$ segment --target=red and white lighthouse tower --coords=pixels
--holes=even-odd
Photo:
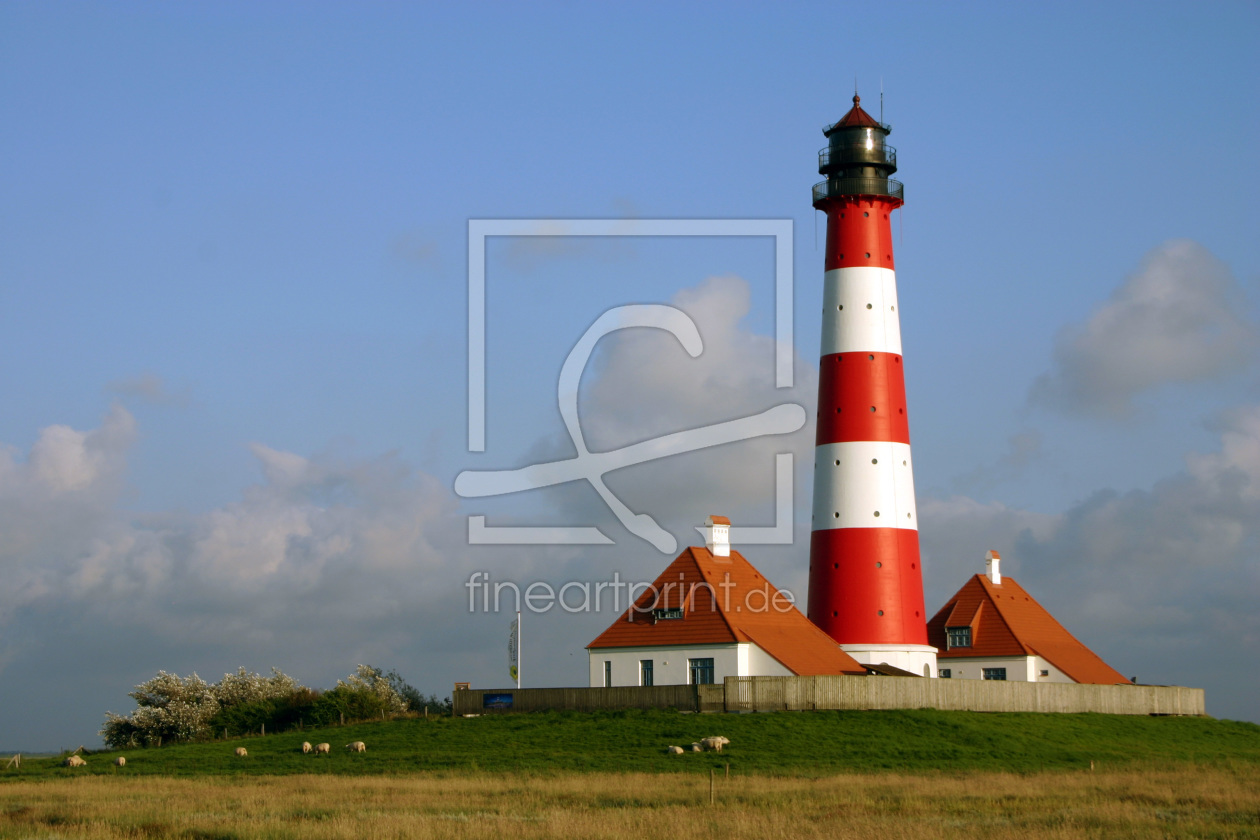
[[[860,663],[890,665],[926,676],[936,676],[936,651],[927,640],[890,219],[891,212],[903,205],[903,185],[889,176],[896,171],[896,151],[885,142],[891,129],[865,113],[856,94],[851,109],[841,120],[823,130],[829,142],[819,155],[819,171],[827,178],[813,188],[813,206],[827,215],[822,335],[808,607],[808,617]]]

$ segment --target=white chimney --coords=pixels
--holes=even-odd
[[[991,582],[996,585],[1001,585],[1001,576],[999,567],[1000,561],[1000,556],[997,550],[988,550],[985,555],[986,563],[986,575]]]
[[[696,527],[705,540],[706,548],[716,557],[730,557],[730,521],[727,517],[711,515],[706,518],[704,527]]]

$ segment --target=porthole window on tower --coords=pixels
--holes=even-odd
[[[872,304],[868,303],[866,307],[868,310],[873,308]]]

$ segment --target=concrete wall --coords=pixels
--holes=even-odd
[[[894,677],[819,676],[815,677],[732,678],[725,681],[726,711],[760,711],[826,709],[885,709],[922,708],[992,712],[1034,712],[1189,715],[1205,715],[1205,702],[1203,689],[1177,687],[1014,682]]]

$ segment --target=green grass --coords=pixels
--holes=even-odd
[[[105,774],[191,776],[279,775],[300,773],[385,774],[431,771],[460,773],[470,771],[545,773],[578,771],[671,773],[730,764],[732,772],[813,777],[845,772],[1007,771],[1021,773],[1060,769],[1111,768],[1195,764],[1260,769],[1260,725],[1206,718],[1149,717],[1090,714],[998,714],[907,710],[895,711],[696,715],[669,711],[561,712],[459,718],[407,719],[214,742],[97,753],[87,756],[87,768],[61,768],[59,759],[25,759],[21,770],[0,770],[0,781]],[[665,747],[721,734],[733,741],[723,754],[665,755]],[[331,756],[302,755],[301,741],[332,743]],[[341,746],[356,739],[366,741],[368,752],[354,755]],[[126,768],[113,768],[111,759],[120,753],[128,758]],[[234,756],[237,745],[248,748],[248,758]]]

